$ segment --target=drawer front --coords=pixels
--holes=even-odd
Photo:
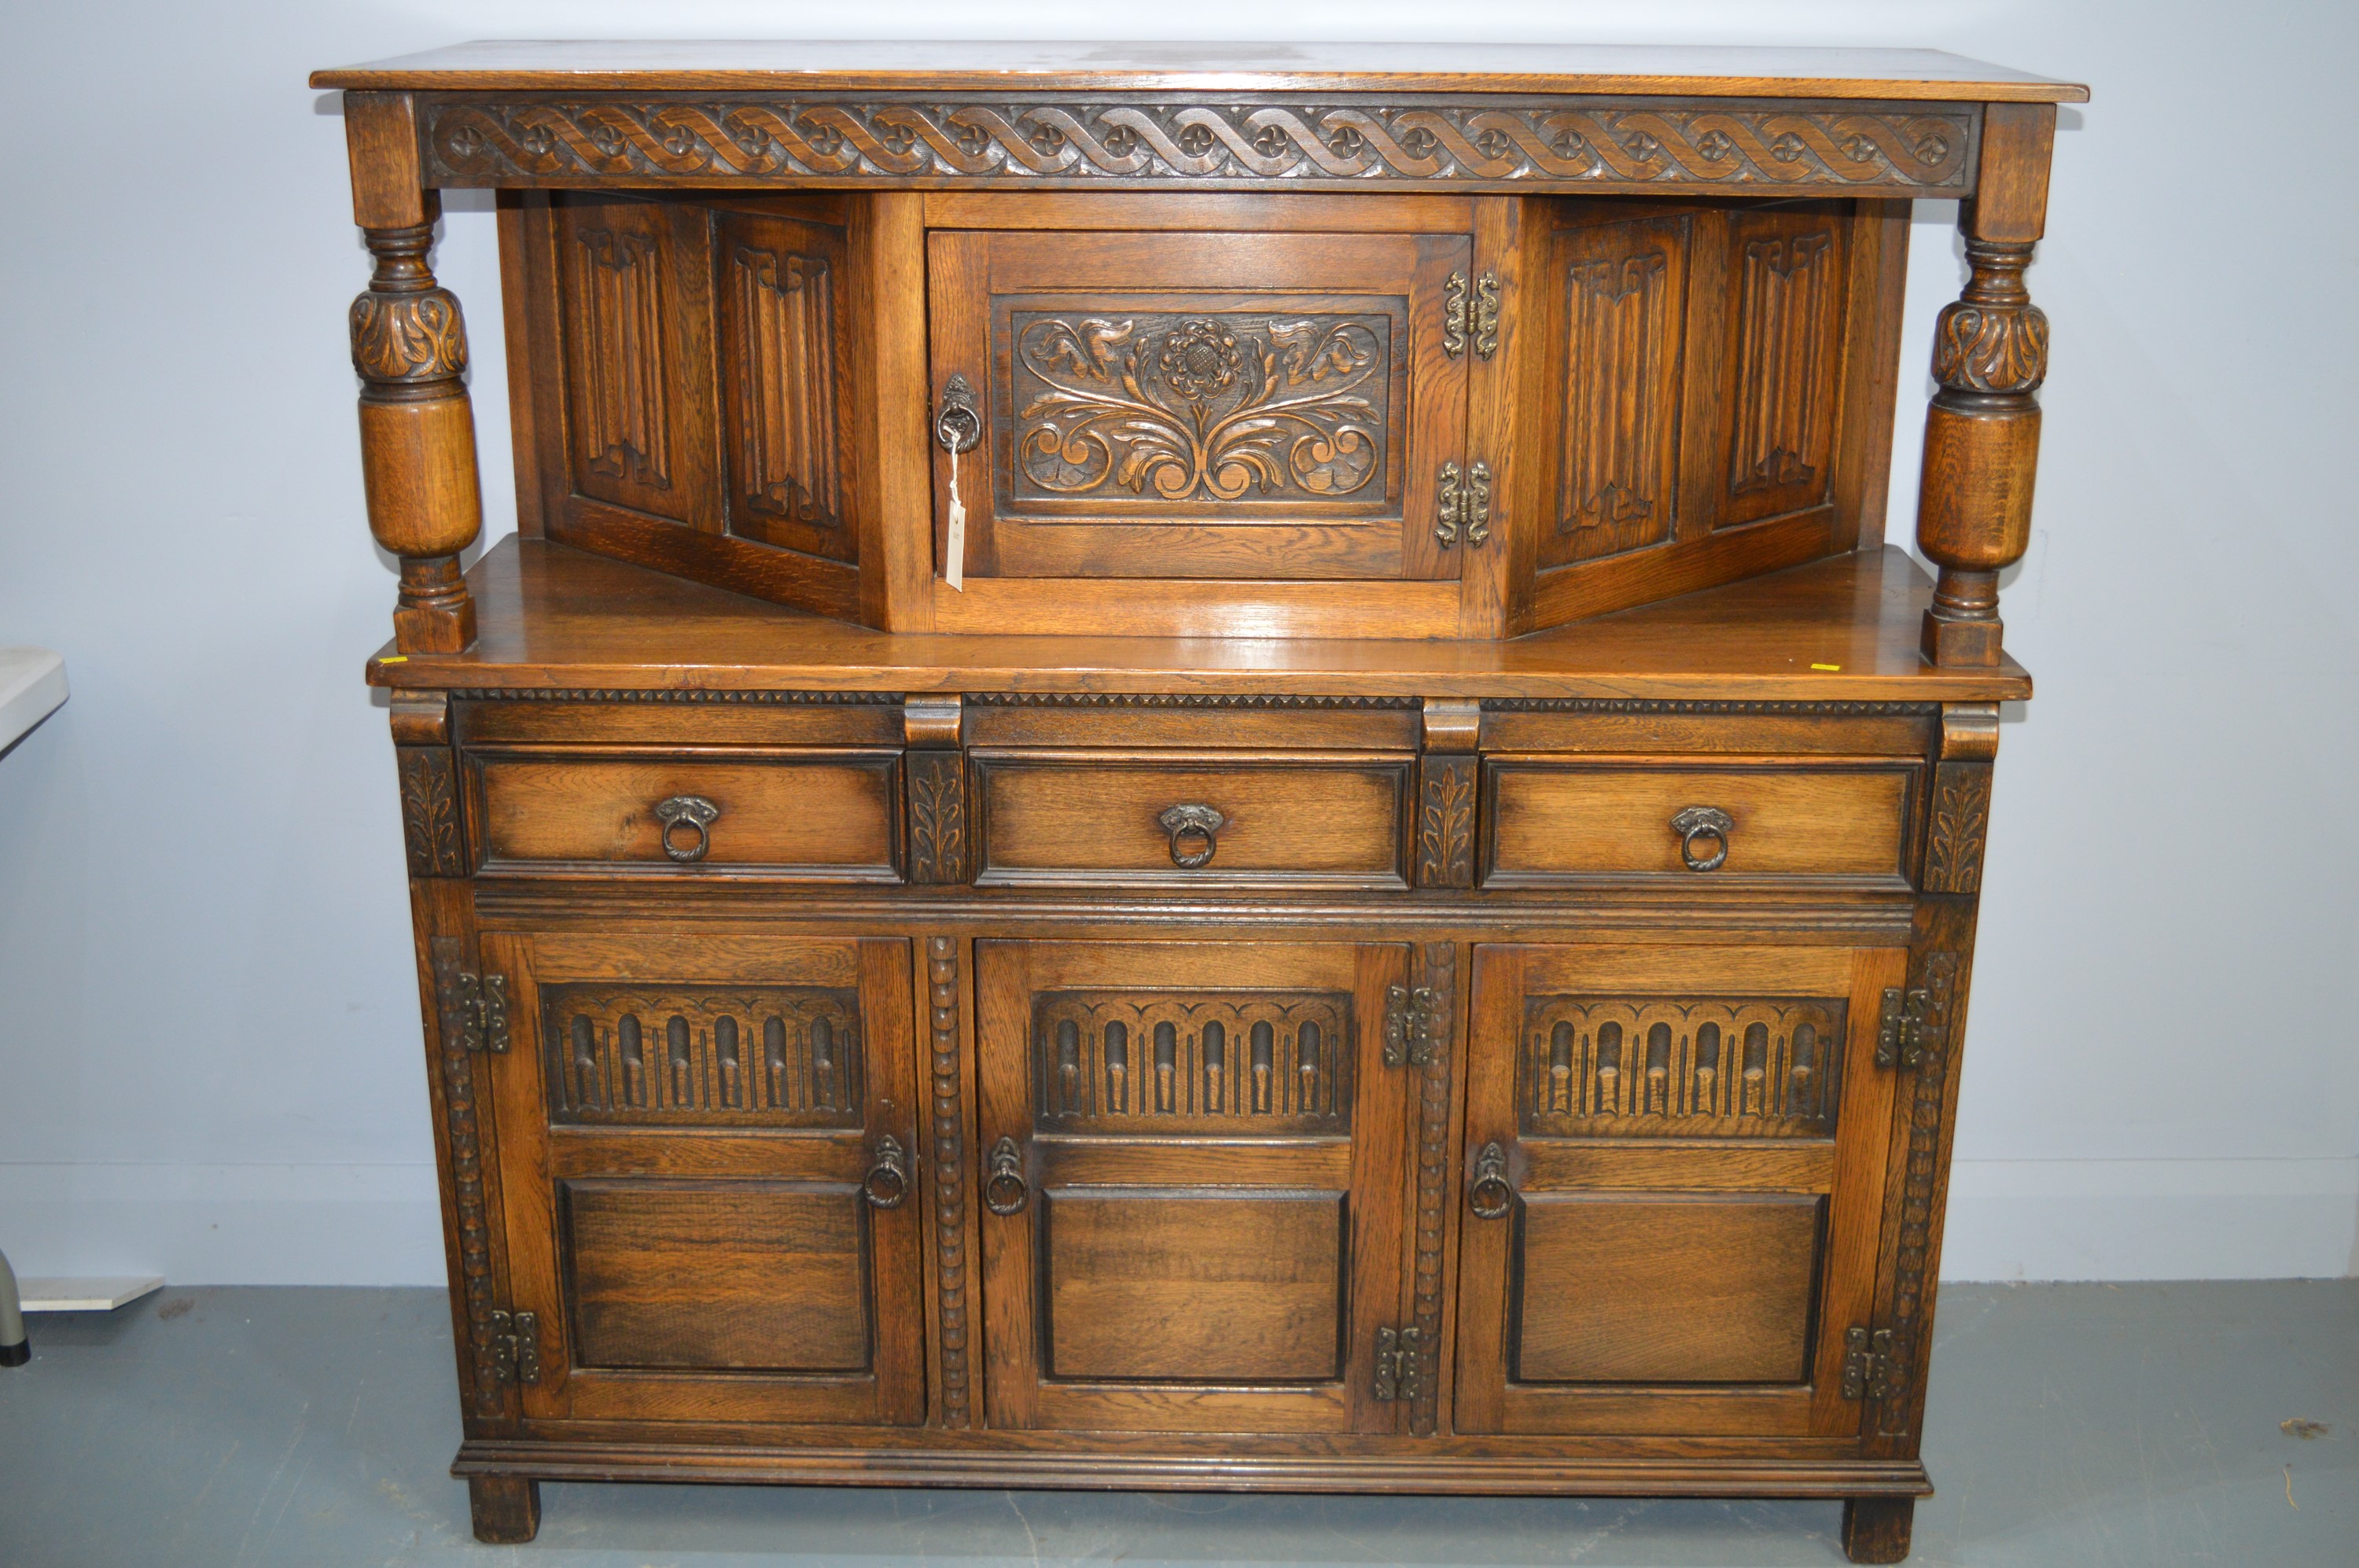
[[[475,752],[468,757],[477,864],[485,871],[588,869],[684,875],[732,872],[824,880],[898,881],[895,829],[897,757],[890,754],[832,754],[721,758],[618,755],[596,756]]]
[[[1049,754],[978,757],[975,766],[983,819],[981,884],[1277,885],[1396,889],[1406,886],[1403,837],[1411,763],[1405,757],[1354,757],[1252,761],[1190,756],[1107,757]]]
[[[1554,759],[1506,757],[1486,761],[1486,886],[1541,886],[1575,881],[1681,879],[1715,884],[1814,879],[1905,888],[1907,835],[1920,765],[1886,759],[1800,767],[1779,763],[1686,765],[1631,762],[1571,764]]]

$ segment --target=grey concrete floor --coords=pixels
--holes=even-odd
[[[547,1486],[540,1541],[524,1548],[482,1548],[469,1535],[464,1488],[445,1473],[459,1433],[448,1320],[440,1292],[421,1290],[209,1289],[170,1290],[118,1312],[35,1319],[33,1363],[0,1375],[0,1566],[38,1568],[365,1564],[638,1568],[642,1565],[1003,1563],[1820,1564],[1841,1562],[1836,1504],[1298,1497],[665,1486]],[[1925,1454],[1940,1493],[1918,1508],[1916,1563],[2359,1565],[2359,1280],[1950,1288],[1942,1291]],[[2310,1438],[2282,1430],[2288,1420],[2325,1425]]]

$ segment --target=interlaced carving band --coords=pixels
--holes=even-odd
[[[1466,95],[1409,103],[1347,97],[1323,102],[1206,103],[1156,97],[957,102],[844,94],[700,99],[576,95],[522,98],[430,97],[420,103],[429,180],[451,185],[580,184],[608,179],[710,185],[785,178],[925,184],[984,179],[1031,185],[1462,185],[1648,189],[1669,185],[1730,190],[1832,187],[1861,194],[1967,191],[1972,186],[1980,116],[1963,106],[1758,103],[1570,97],[1508,99]]]

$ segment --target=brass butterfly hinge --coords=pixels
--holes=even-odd
[[[1893,1391],[1893,1331],[1855,1326],[1848,1330],[1841,1390],[1843,1399],[1849,1401],[1886,1398]]]
[[[469,1051],[506,1053],[509,1048],[506,977],[497,974],[480,975],[462,971],[458,976],[458,997],[462,1044]]]
[[[491,1351],[495,1372],[500,1382],[538,1385],[540,1378],[537,1313],[529,1311],[495,1311],[491,1314],[492,1330]]]
[[[1440,1016],[1441,1004],[1434,988],[1421,986],[1413,988],[1396,985],[1387,988],[1383,1025],[1383,1059],[1386,1066],[1424,1066],[1430,1063],[1441,1031]]]
[[[1912,988],[1886,987],[1882,994],[1875,1059],[1877,1067],[1916,1070],[1939,1060],[1947,1041],[1951,1003],[1958,967],[1957,954],[1946,952],[1928,953],[1921,977],[1925,984]]]
[[[1497,353],[1502,285],[1495,270],[1486,271],[1473,280],[1471,293],[1467,274],[1453,269],[1443,284],[1442,345],[1446,357],[1456,358],[1462,355],[1471,341],[1477,357],[1488,361]]]
[[[1469,548],[1480,548],[1490,536],[1493,473],[1485,462],[1476,460],[1462,470],[1455,462],[1445,462],[1438,472],[1435,504],[1435,538],[1444,548],[1453,547],[1462,539]]]
[[[1423,1333],[1417,1326],[1397,1330],[1386,1326],[1377,1330],[1373,1398],[1380,1401],[1415,1401],[1422,1392],[1423,1365]]]

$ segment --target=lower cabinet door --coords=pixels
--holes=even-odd
[[[1006,1428],[1302,1432],[1394,1432],[1400,1390],[1397,1352],[1379,1385],[1379,1337],[1402,1321],[1412,1071],[1385,1064],[1384,1018],[1408,983],[1408,950],[1402,945],[984,942],[978,944],[983,1240],[991,1424]]]
[[[532,1314],[519,1378],[527,1416],[609,1420],[916,1424],[924,1418],[921,1264],[911,1092],[914,997],[908,942],[893,940],[485,935],[485,972],[508,980],[507,1051],[492,1058],[512,1309]]]
[[[1459,1432],[1827,1437],[1857,1433],[1861,1407],[1843,1397],[1847,1330],[1871,1312],[1893,1076],[1874,1063],[1882,988],[1903,983],[1900,951],[1814,947],[1617,948],[1489,946],[1474,951],[1455,1419]]]

